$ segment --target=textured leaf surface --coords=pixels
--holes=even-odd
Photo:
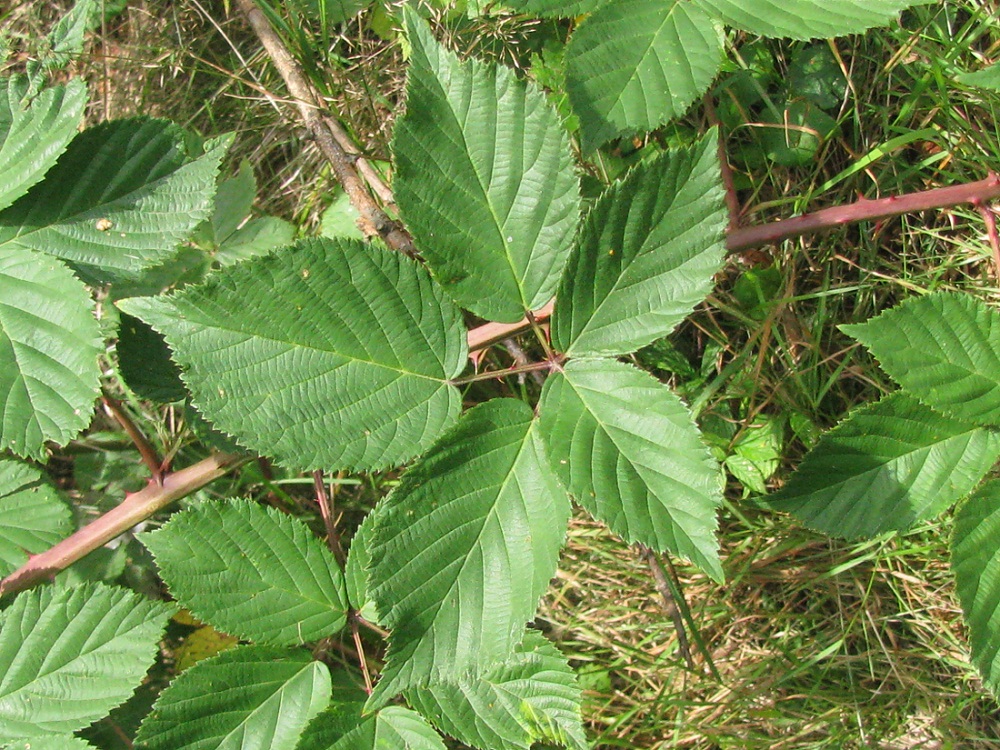
[[[440,737],[422,716],[411,710],[398,706],[389,706],[372,715],[362,716],[364,703],[360,702],[347,702],[334,706],[319,716],[309,725],[297,750],[445,750],[445,746]]]
[[[380,505],[371,544],[370,594],[391,633],[387,665],[371,701],[377,706],[405,688],[458,675],[470,668],[480,668],[507,657],[520,639],[555,569],[570,511],[568,499],[548,466],[530,409],[522,402],[496,398],[469,411],[403,478],[399,487]]]
[[[69,535],[73,531],[72,515],[66,503],[62,501],[54,488],[44,482],[40,473],[32,467],[17,461],[0,458],[0,577],[8,575],[26,562],[29,554],[39,553]]]
[[[716,153],[716,136],[713,132],[694,148],[675,151],[639,165],[600,198],[585,219],[578,245],[572,254],[558,292],[553,321],[553,342],[558,350],[577,356],[626,354],[670,333],[710,291],[715,273],[719,270],[724,254],[723,233],[728,220]]]
[[[170,351],[162,335],[144,322],[132,316],[121,313],[120,318],[119,333],[116,347],[120,371],[124,380],[133,391],[142,398],[167,403],[183,400],[188,394],[181,379],[180,370],[171,357]]]
[[[49,88],[32,98],[26,100],[27,82],[24,76],[15,76],[8,79],[0,79],[0,209],[6,208],[42,178],[54,164],[76,134],[87,99],[87,90],[83,79],[72,79],[67,84]]]
[[[303,522],[274,510],[244,500],[221,503],[202,503],[178,513],[158,531],[143,535],[142,542],[149,548],[172,595],[202,621],[232,635],[261,643],[289,645],[311,641],[335,634],[345,624],[347,603],[343,575],[332,554]]]
[[[0,250],[15,247],[31,248],[62,258],[78,268],[88,279],[103,282],[137,275],[140,270],[156,265],[174,255],[177,246],[211,211],[217,170],[231,137],[207,141],[204,154],[189,154],[184,131],[176,125],[162,120],[133,119],[112,121],[91,128],[76,136],[46,178],[0,215]]]
[[[588,748],[580,716],[581,693],[574,672],[560,652],[540,634],[529,631],[513,656],[479,676],[469,675],[454,682],[432,684],[427,687],[407,691],[406,696],[411,705],[434,722],[442,731],[468,745],[486,750],[530,750],[534,743],[553,743],[573,748]]]
[[[720,471],[704,443],[688,409],[674,393],[650,375],[624,363],[611,360],[579,360],[567,362],[562,373],[553,374],[546,381],[539,406],[542,435],[548,447],[552,465],[577,502],[629,542],[638,542],[658,550],[669,550],[690,560],[721,582],[723,575],[715,537],[717,509],[721,503]]]
[[[578,181],[572,165],[568,139],[557,113],[540,90],[517,79],[512,72],[473,61],[460,63],[455,55],[440,47],[414,12],[407,10],[406,15],[413,52],[408,76],[407,111],[396,125],[394,147],[397,170],[394,180],[395,197],[416,244],[439,281],[460,304],[484,318],[512,323],[523,318],[526,309],[539,308],[550,299],[570,249],[579,218]]]
[[[62,263],[38,253],[11,247],[0,247],[0,415],[0,450],[9,449],[19,455],[41,459],[44,454],[44,442],[50,440],[62,446],[89,424],[98,390],[98,356],[103,350],[90,296],[87,290]]]
[[[93,584],[72,588],[48,586],[20,594],[0,616],[0,739],[70,733],[91,723],[128,698],[151,665],[167,618],[174,607],[146,600],[128,590]]]
[[[810,527],[834,536],[850,538],[906,529],[919,520],[933,517],[970,492],[1000,456],[1000,436],[969,423],[945,417],[900,392],[859,410],[824,435],[782,489],[771,498],[775,509],[790,512]]]
[[[826,0],[820,2],[814,0],[694,0],[693,4],[730,26],[763,36],[799,39],[826,38],[861,32],[872,27],[886,25],[897,20],[901,10],[917,5],[930,3],[935,0]]]
[[[76,737],[67,735],[63,736],[37,737],[23,739],[0,745],[3,750],[92,750],[94,746]]]
[[[426,448],[459,413],[460,393],[446,382],[465,367],[466,335],[459,313],[421,267],[399,254],[355,241],[322,239],[305,241],[285,251],[220,270],[201,286],[189,287],[169,297],[133,299],[120,302],[118,306],[162,332],[180,364],[197,408],[218,427],[252,449],[298,468],[371,468],[401,463]]]
[[[368,569],[371,563],[370,543],[376,517],[369,513],[357,530],[351,542],[345,568],[345,577],[346,589],[350,606],[361,614],[367,621],[380,624],[378,613],[369,596],[368,585]]]
[[[952,566],[956,581],[956,586],[969,629],[972,661],[981,673],[984,683],[995,695],[1000,693],[1000,484],[995,480],[984,485],[957,511],[952,546]]]
[[[1000,424],[1000,314],[966,293],[938,293],[910,299],[863,324],[840,326],[843,330],[869,348],[886,372],[908,392],[930,406],[954,418],[990,425]]]
[[[151,750],[274,750],[294,747],[309,721],[327,706],[331,693],[330,673],[325,665],[312,660],[309,652],[263,646],[247,646],[226,651],[215,657],[200,662],[183,673],[161,694],[148,718],[143,723],[137,737],[137,746]]]
[[[574,109],[580,119],[583,151],[588,153],[616,134],[650,130],[682,115],[693,102],[706,91],[720,68],[723,54],[721,26],[696,3],[685,0],[616,0],[603,5],[582,23],[571,39],[566,52],[567,90]]]
[[[569,18],[592,12],[602,5],[606,4],[612,0],[515,0],[506,4],[523,12],[543,16],[549,16]]]

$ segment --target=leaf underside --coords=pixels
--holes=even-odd
[[[206,283],[166,297],[123,300],[118,307],[146,321],[166,337],[197,407],[216,427],[236,437],[245,446],[299,469],[338,468],[370,469],[400,464],[425,449],[456,417],[460,407],[459,391],[447,382],[465,366],[466,334],[459,312],[419,266],[400,254],[353,240],[304,240],[292,248],[217,271]]]
[[[970,492],[1000,456],[1000,434],[944,416],[899,391],[874,404],[860,409],[824,435],[803,461],[788,483],[770,499],[774,508],[792,513],[806,525],[833,536],[854,538],[907,529],[918,521],[933,517]]]
[[[437,44],[424,23],[410,10],[405,11],[413,51],[408,79],[407,113],[397,122],[394,138],[396,169],[393,188],[396,199],[417,246],[437,279],[459,304],[483,318],[513,323],[550,299],[571,248],[579,217],[579,184],[572,163],[568,137],[553,106],[535,86],[518,80],[512,71],[471,60],[464,62]]]
[[[232,635],[264,644],[291,645],[320,639],[337,633],[346,621],[346,595],[343,576],[331,552],[303,522],[271,509],[244,500],[225,503],[202,503],[182,511],[156,532],[143,535],[142,542],[149,548],[172,595],[200,620]]]
[[[525,623],[530,619],[555,569],[570,511],[568,499],[548,465],[530,409],[523,402],[497,398],[473,409],[405,474],[399,487],[374,511],[378,515],[371,541],[370,595],[391,633],[386,667],[369,704],[374,708],[404,689],[433,680],[448,679],[506,658],[521,639]]]
[[[69,506],[61,500],[55,489],[42,481],[41,474],[31,466],[14,460],[0,458],[0,577],[8,575],[26,562],[29,555],[44,551],[71,533],[73,529],[72,516]]]

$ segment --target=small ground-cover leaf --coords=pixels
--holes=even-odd
[[[202,503],[180,512],[159,530],[142,536],[143,543],[149,548],[172,595],[201,620],[228,633],[261,643],[288,645],[311,641],[335,634],[345,623],[347,606],[343,575],[332,554],[303,522],[271,509],[244,500],[221,503]]]
[[[719,70],[723,57],[722,26],[696,3],[683,0],[617,0],[604,4],[582,23],[572,38],[567,49],[567,92],[580,119],[583,151],[590,152],[617,134],[651,130],[682,115],[695,100],[706,91]]]
[[[716,150],[716,134],[714,130],[694,147],[666,153],[639,165],[603,195],[586,216],[577,247],[573,251],[559,288],[553,319],[553,342],[558,350],[576,356],[627,354],[670,333],[710,291],[715,273],[719,270],[724,254],[723,234],[728,221]]]
[[[11,247],[32,248],[64,259],[80,271],[89,280],[104,282],[135,277],[142,270],[163,262],[175,254],[177,246],[211,211],[217,171],[231,139],[229,135],[208,141],[202,153],[191,153],[185,131],[169,121],[137,118],[102,123],[77,135],[44,180],[0,214],[0,249]]]
[[[588,747],[580,717],[581,694],[574,672],[562,654],[539,633],[529,631],[512,657],[480,674],[468,674],[453,682],[433,683],[426,687],[407,691],[406,696],[411,705],[433,721],[445,733],[482,750],[530,750],[534,743],[552,743],[578,749]]]
[[[471,60],[463,62],[436,43],[425,23],[407,8],[405,12],[413,51],[408,79],[407,111],[395,126],[394,149],[397,169],[394,180],[395,197],[419,250],[442,285],[460,304],[485,318],[512,323],[549,301],[569,253],[579,217],[579,189],[568,140],[557,112],[538,88],[519,80],[512,71]]]
[[[216,427],[236,437],[245,446],[298,468],[373,468],[401,463],[426,448],[456,417],[460,407],[459,391],[447,382],[465,367],[466,336],[459,312],[422,268],[400,254],[355,240],[306,240],[287,250],[220,270],[202,285],[189,287],[168,297],[123,300],[118,305],[163,333],[182,368],[196,406]]]
[[[942,415],[899,391],[874,404],[861,408],[822,437],[787,483],[770,501],[776,509],[790,512],[808,526],[834,536],[852,538],[905,529],[920,520],[933,517],[970,492],[1000,456],[1000,434]]]
[[[52,87],[31,98],[26,98],[28,82],[24,76],[15,76],[7,79],[0,79],[0,209],[6,208],[42,178],[54,164],[76,134],[87,99],[87,87],[82,79],[73,79],[65,84]]]
[[[97,584],[74,587],[47,586],[20,594],[0,616],[0,740],[69,733],[84,727],[127,700],[151,664],[166,621],[174,607],[145,599],[130,591]]]
[[[720,471],[702,440],[690,412],[676,395],[650,375],[623,363],[611,360],[579,360],[567,362],[562,373],[553,374],[546,381],[539,407],[542,433],[554,468],[577,502],[629,542],[639,542],[658,550],[669,550],[697,564],[718,581],[723,578],[715,537],[717,508],[721,505]]]
[[[200,662],[184,672],[163,692],[137,734],[137,746],[151,750],[274,750],[295,747],[306,725],[328,705],[331,693],[331,678],[327,667],[311,658],[307,651],[264,646],[246,646],[229,650]]]
[[[952,567],[955,575],[957,591],[969,626],[972,660],[981,673],[985,685],[995,694],[1000,694],[1000,482],[993,480],[982,487],[956,512],[954,538],[952,544]]]
[[[886,372],[909,393],[935,409],[955,418],[986,425],[1000,425],[1000,313],[968,294],[952,293],[938,293],[909,299],[863,324],[840,326],[843,330],[869,348]]]
[[[363,714],[364,703],[359,701],[336,704],[313,720],[307,728],[297,750],[445,750],[445,746],[438,734],[420,714],[401,706],[388,706],[371,715]]]
[[[51,440],[62,446],[89,424],[98,390],[97,358],[103,351],[97,322],[93,314],[93,303],[87,290],[61,262],[23,248],[0,246],[0,415],[0,450],[8,449],[19,455],[40,459],[44,454],[44,443]]]
[[[964,84],[988,89],[1000,92],[1000,63],[996,63],[981,70],[962,74],[956,77],[957,81]]]
[[[571,506],[548,464],[531,411],[522,401],[496,399],[471,409],[429,452],[404,475],[401,483],[375,511],[378,515],[371,541],[370,594],[380,613],[382,624],[391,630],[387,665],[372,697],[375,708],[404,689],[431,681],[457,677],[468,669],[481,668],[506,658],[521,639],[525,622],[531,618],[555,568]]]
[[[18,461],[0,458],[0,577],[8,575],[27,561],[28,555],[41,552],[67,536],[73,529],[71,512],[67,504],[61,500],[55,489],[43,481],[40,473],[32,467]]]

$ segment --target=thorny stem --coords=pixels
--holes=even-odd
[[[340,541],[340,537],[333,518],[333,510],[331,497],[326,488],[322,470],[314,470],[313,476],[316,499],[327,535],[328,545],[342,568],[346,563],[346,556]]]
[[[475,382],[496,379],[501,379],[505,377],[522,373],[536,372],[542,370],[551,370],[555,360],[551,360],[547,360],[539,362],[531,362],[525,365],[515,366],[506,369],[475,373],[466,377],[458,378],[448,381],[452,386],[460,386]]]
[[[995,215],[991,207],[980,202],[974,205],[982,217],[986,226],[988,239],[992,252],[994,267],[994,276],[1000,284],[1000,233],[998,233],[997,225]]]
[[[373,684],[367,663],[364,647],[360,636],[359,627],[359,622],[357,618],[351,616],[350,621],[350,626],[357,656],[362,672],[365,684],[365,688],[366,694],[370,695],[373,691]]]
[[[741,210],[731,166],[728,160],[725,141],[722,137],[720,132],[717,142],[717,149],[722,181],[725,191],[725,199],[729,215],[728,231],[733,231],[740,225]],[[711,94],[706,93],[703,98],[703,104],[708,121],[714,126],[721,129],[721,123],[718,117]]]
[[[121,403],[106,393],[102,393],[101,398],[105,411],[117,421],[135,445],[143,461],[151,473],[154,480],[158,485],[162,486],[164,473],[167,462],[161,459],[156,450],[142,431],[127,412],[123,409]]]

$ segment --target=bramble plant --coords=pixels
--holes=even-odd
[[[399,12],[409,50],[406,108],[394,126],[392,191],[405,230],[367,203],[356,205],[372,239],[294,236],[293,226],[269,216],[244,224],[256,189],[250,168],[218,180],[230,136],[204,140],[167,121],[145,118],[110,121],[77,132],[88,96],[82,80],[53,83],[95,22],[97,2],[81,0],[50,34],[48,56],[3,81],[0,113],[0,414],[0,555],[0,594],[13,597],[0,616],[0,746],[92,747],[76,734],[130,697],[152,663],[165,626],[178,609],[243,643],[187,666],[158,696],[134,740],[147,748],[445,748],[439,732],[476,748],[587,747],[575,672],[555,646],[528,625],[555,572],[574,501],[629,543],[680,556],[719,582],[725,577],[715,535],[725,476],[680,395],[624,358],[671,333],[709,293],[729,247],[767,240],[731,231],[716,127],[639,163],[588,203],[581,195],[577,140],[584,158],[614,138],[655,129],[681,116],[709,87],[723,64],[724,27],[803,39],[858,32],[891,21],[913,1],[635,0],[507,3],[516,10],[545,15],[585,15],[565,49],[565,86],[576,137],[547,93],[503,66],[460,57],[440,44],[414,8]],[[858,536],[905,528],[969,495],[1000,456],[1000,327],[995,312],[965,296],[931,295],[846,330],[871,349],[903,389],[828,432],[773,503],[825,532]],[[326,506],[327,545],[303,519],[245,499],[191,500],[159,528],[139,534],[175,605],[101,582],[74,583],[61,573],[71,562],[256,456],[293,471],[313,473],[323,503],[323,472],[407,469],[355,531],[346,557]],[[76,534],[69,508],[32,465],[88,428],[98,398],[129,429],[154,477],[146,487]],[[961,507],[955,545],[955,574],[971,627],[973,657],[991,690],[998,687],[996,485],[989,482]],[[136,397],[161,403],[182,402],[210,454],[186,469],[171,471],[101,386],[100,360],[113,340],[115,366]],[[514,335],[530,356],[507,370],[468,371],[481,349]],[[353,634],[365,684],[330,669],[323,654],[345,628]],[[535,374],[545,378],[516,397],[483,398],[480,381]],[[387,646],[377,681],[371,682],[360,627],[384,637]],[[906,197],[850,211],[848,219],[897,213],[922,203]],[[1000,193],[996,179],[948,192],[951,200],[983,201]],[[337,24],[364,6],[351,3],[325,19]],[[785,236],[818,228],[807,222],[781,229]]]

